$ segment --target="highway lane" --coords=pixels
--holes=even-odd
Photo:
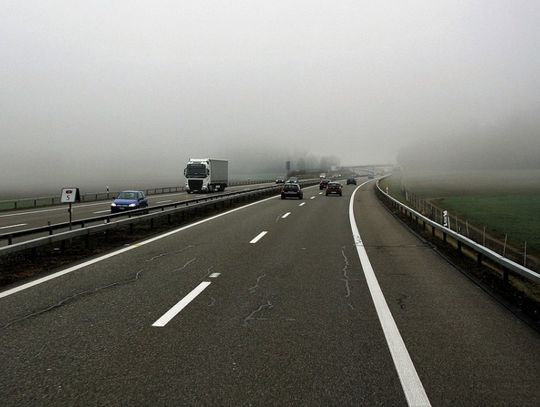
[[[3,366],[0,391],[4,405],[51,404],[195,404],[406,405],[406,400],[359,262],[349,225],[348,204],[353,187],[346,187],[344,197],[325,197],[315,188],[306,189],[304,201],[271,199],[182,230],[0,300],[0,360]],[[538,348],[539,338],[406,230],[376,202],[369,188],[358,192],[355,209],[358,227],[387,301],[432,404],[498,405],[535,405],[539,398],[537,379],[540,370],[538,358],[530,358]],[[202,282],[210,283],[192,302],[162,328],[151,326]]]
[[[52,224],[65,222],[69,222],[68,204],[60,206],[53,206],[24,210],[10,211],[0,212],[0,234],[42,226],[46,226],[49,222]],[[92,202],[73,204],[73,220],[75,220],[104,215],[110,212],[110,205],[112,200]],[[184,192],[173,193],[148,196],[149,207],[168,203],[179,202],[200,197],[206,197],[210,194],[188,194]],[[241,191],[272,184],[254,184],[250,185],[245,185],[228,187],[225,192]],[[219,192],[212,195],[219,195]]]

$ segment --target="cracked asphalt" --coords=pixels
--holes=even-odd
[[[271,199],[212,220],[91,265],[0,299],[0,404],[8,406],[41,405],[356,405],[407,405],[364,275],[350,230],[348,206],[353,187],[346,186],[342,197],[324,197],[317,188],[306,189],[304,201]],[[359,231],[387,302],[432,405],[539,405],[540,336],[472,283],[405,228],[377,202],[369,183],[356,194],[355,211]],[[212,283],[162,328],[152,327],[153,323],[203,281]],[[248,243],[263,230],[269,232],[254,244]]]

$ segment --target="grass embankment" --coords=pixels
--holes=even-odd
[[[402,187],[424,199],[479,228],[486,227],[486,231],[495,237],[504,239],[505,234],[516,247],[523,248],[526,241],[529,254],[540,254],[540,171],[534,171],[465,171],[421,173],[409,172],[402,174],[395,174],[382,182],[383,189],[388,186],[392,195],[404,202],[405,198],[401,191]]]
[[[509,240],[522,248],[527,243],[528,252],[540,252],[540,193],[535,194],[482,196],[483,195],[446,197],[432,200],[435,205],[456,214],[463,219],[467,219],[472,223],[479,226],[485,225],[491,233],[502,238],[507,234]]]

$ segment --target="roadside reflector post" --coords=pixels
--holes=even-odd
[[[443,219],[443,226],[445,227],[449,227],[448,220],[448,212],[447,210],[443,210],[442,215]]]

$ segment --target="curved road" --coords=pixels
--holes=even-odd
[[[539,405],[540,336],[484,293],[402,225],[378,203],[371,182],[361,186],[355,194],[352,214],[348,206],[355,187],[346,186],[343,197],[320,195],[318,188],[306,188],[303,200],[284,200],[274,197],[183,227],[22,286],[9,287],[0,293],[0,394],[2,405],[312,405]]]

